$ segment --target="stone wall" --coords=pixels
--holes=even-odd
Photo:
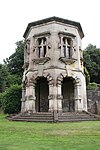
[[[87,99],[88,111],[92,113],[99,114],[100,114],[100,89],[99,91],[97,90],[87,90]]]

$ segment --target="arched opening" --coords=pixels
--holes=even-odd
[[[74,79],[72,78],[64,78],[62,82],[62,93],[63,97],[62,104],[62,108],[63,112],[74,112],[75,110],[75,106],[74,91]]]
[[[47,79],[43,77],[42,77],[38,79],[37,78],[36,90],[35,88],[36,98],[36,103],[35,104],[36,112],[48,112],[49,107],[49,103],[48,99],[49,89]]]

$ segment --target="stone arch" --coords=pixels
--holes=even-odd
[[[30,85],[31,89],[33,86],[34,91],[34,95],[33,96],[35,99],[35,105],[34,105],[36,112],[43,112],[41,111],[45,112],[49,111],[53,111],[53,101],[55,97],[53,93],[51,91],[53,91],[53,87],[56,85],[55,82],[55,81],[50,73],[46,72],[42,72],[44,73],[40,76],[38,73],[38,72],[33,73],[35,74],[31,73],[27,75],[28,77],[28,88]],[[48,105],[44,107],[48,108],[45,110],[42,106],[42,105],[41,103],[39,107],[38,104],[42,102],[40,102],[41,100],[41,98],[39,102],[37,99],[37,90],[36,92],[37,88],[37,85],[39,85],[39,82],[43,85],[42,87],[46,88],[44,87],[48,87],[45,89],[48,89],[48,91],[44,93],[48,93],[48,96],[47,94],[46,99],[49,101],[45,101],[44,99],[44,102]],[[41,83],[42,79],[44,80],[45,84],[45,85],[42,84],[44,83]],[[46,79],[43,79],[44,78]],[[52,90],[51,89],[52,87]]]
[[[58,88],[61,87],[61,95],[57,95],[61,97],[60,99],[62,99],[62,111],[64,112],[68,112],[68,111],[72,112],[75,111],[75,98],[74,94],[75,96],[74,91],[75,82],[76,82],[74,78],[71,76],[69,76],[65,73],[60,73],[58,77],[57,78],[57,84]]]
[[[27,79],[28,85],[32,83],[35,84],[36,82],[37,76],[38,78],[37,73],[33,73],[35,74],[31,73],[27,75]]]
[[[49,74],[51,73],[46,72],[48,73],[43,73],[43,77],[47,78],[48,83],[49,82],[53,81],[53,77]]]
[[[34,79],[36,82],[35,86],[36,85],[35,89],[36,95],[36,105],[35,105],[37,113],[38,111],[42,112],[40,111],[48,112],[49,110],[49,106],[50,108],[49,104],[51,97],[50,92],[49,94],[50,90],[49,92],[50,88],[50,86],[53,86],[54,82],[54,81],[51,75],[49,75],[51,74],[47,72],[43,72],[42,76],[40,76],[37,74],[33,75],[34,77]],[[43,79],[43,83],[42,81]],[[42,85],[39,85],[40,84]]]
[[[63,81],[64,78],[72,78],[74,81],[73,80],[74,84],[82,85],[81,84],[81,79],[76,76],[69,76],[65,73],[60,73],[58,77],[57,78],[57,82],[58,84]]]
[[[46,72],[48,73],[43,73],[42,76],[39,76],[38,73],[34,73],[33,75],[29,77],[28,82],[30,83],[34,82],[32,83],[36,83],[37,79],[41,77],[42,77],[46,78],[48,82],[53,82],[53,77],[49,74],[51,73]]]

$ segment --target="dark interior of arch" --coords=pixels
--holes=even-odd
[[[62,93],[63,97],[62,104],[62,108],[63,112],[74,112],[75,111],[75,107],[74,92],[74,82],[72,81],[75,81],[71,78],[64,78],[62,84]]]
[[[48,99],[49,89],[47,79],[43,77],[42,77],[38,79],[37,82],[35,90],[36,96],[36,100],[35,104],[36,112],[48,112],[49,107],[49,103]]]

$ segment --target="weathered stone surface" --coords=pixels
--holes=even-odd
[[[24,35],[26,42],[24,57],[24,61],[23,86],[24,88],[22,94],[22,112],[28,111],[31,112],[55,112],[55,120],[57,120],[56,112],[79,111],[83,111],[83,110],[87,111],[87,104],[86,87],[85,78],[83,70],[81,43],[81,39],[82,39],[84,35],[82,30],[80,24],[75,22],[66,20],[61,18],[53,17],[35,22],[30,24],[26,30]]]
[[[88,104],[87,102],[88,110],[88,111],[92,113],[99,114],[100,116],[100,91],[96,90],[87,90],[87,100]]]

